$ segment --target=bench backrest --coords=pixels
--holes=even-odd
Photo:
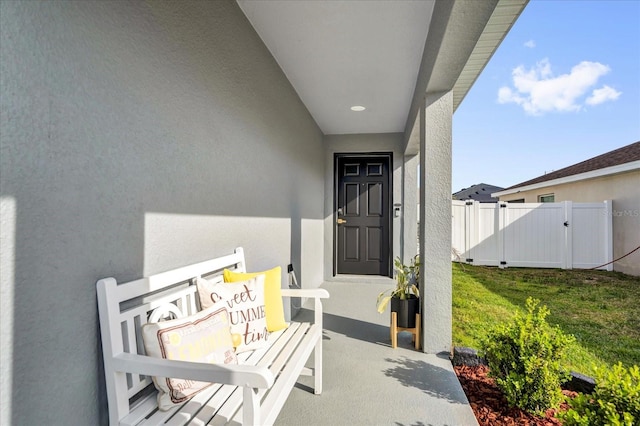
[[[244,253],[243,248],[236,248],[233,254],[183,267],[119,285],[114,278],[107,278],[97,281],[98,302],[106,383],[108,398],[110,420],[121,419],[128,414],[133,407],[143,403],[149,403],[151,409],[155,408],[150,401],[155,401],[155,394],[151,378],[146,376],[114,372],[111,358],[123,352],[145,354],[141,331],[142,325],[148,322],[151,314],[158,315],[158,309],[169,306],[174,317],[190,316],[199,310],[199,306],[195,278],[201,276],[210,279],[217,276],[221,281],[224,268],[246,273]]]

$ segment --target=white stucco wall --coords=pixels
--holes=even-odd
[[[256,270],[278,265],[293,262],[303,287],[317,286],[322,276],[322,260],[325,170],[321,132],[235,2],[2,2],[0,6],[1,215],[1,324],[1,424],[47,424],[90,425],[105,424],[107,419],[94,282],[105,275],[127,280],[231,252],[235,246],[245,246],[249,269]]]
[[[324,280],[334,280],[333,268],[334,250],[334,228],[335,224],[334,209],[334,156],[338,153],[384,153],[389,152],[393,154],[392,177],[392,199],[391,204],[402,203],[402,170],[404,163],[401,147],[403,143],[403,137],[401,133],[390,133],[386,134],[366,134],[328,135],[324,137],[325,150],[324,157],[325,166],[324,197]],[[400,254],[401,229],[402,223],[400,217],[392,217],[392,243],[393,257]]]
[[[613,216],[613,258],[616,259],[628,253],[640,245],[640,169],[629,172],[596,178],[520,192],[500,197],[501,202],[522,199],[528,203],[539,202],[539,195],[554,194],[556,202],[566,201],[583,202],[601,202],[605,200],[612,200]],[[614,263],[614,270],[636,276],[640,276],[640,250]]]

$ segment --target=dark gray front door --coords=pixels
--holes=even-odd
[[[335,202],[336,272],[342,274],[380,275],[389,276],[390,272],[390,207],[390,170],[391,154],[361,156],[338,154],[336,158],[336,198]]]

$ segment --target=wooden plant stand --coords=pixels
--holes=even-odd
[[[397,348],[397,335],[399,332],[406,331],[412,333],[412,342],[414,342],[416,351],[420,349],[420,314],[416,312],[416,320],[414,328],[406,328],[397,326],[397,312],[391,312],[391,328],[390,326],[391,342],[392,348]]]

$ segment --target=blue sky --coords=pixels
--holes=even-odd
[[[476,82],[454,114],[453,129],[453,172],[452,193],[480,182],[498,186],[507,187],[573,164],[640,140],[640,0],[603,1],[589,0],[531,0]]]

